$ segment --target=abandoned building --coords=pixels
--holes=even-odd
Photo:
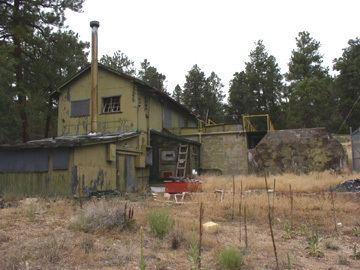
[[[31,195],[60,195],[89,194],[96,191],[117,190],[124,192],[138,191],[171,176],[179,176],[179,155],[185,153],[186,159],[180,176],[190,175],[193,170],[228,175],[246,174],[249,172],[248,149],[254,147],[272,128],[269,116],[266,127],[259,132],[247,127],[247,122],[243,120],[243,125],[217,124],[207,125],[186,108],[164,93],[133,77],[99,64],[97,60],[97,22],[91,22],[92,32],[92,63],[80,71],[60,86],[56,94],[58,98],[58,118],[57,137],[28,142],[21,144],[0,146],[0,193],[9,192]]]

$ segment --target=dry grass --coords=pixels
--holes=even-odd
[[[228,246],[244,249],[244,240],[239,243],[239,218],[238,207],[240,200],[240,179],[243,179],[244,191],[242,203],[247,205],[248,213],[248,229],[249,247],[244,253],[244,269],[274,269],[275,263],[267,220],[267,199],[262,178],[250,177],[236,177],[235,218],[232,220],[232,178],[218,177],[205,177],[204,193],[193,194],[184,204],[176,204],[158,196],[158,200],[137,198],[133,199],[135,226],[130,230],[119,230],[117,225],[126,200],[119,198],[90,200],[84,203],[82,211],[76,202],[69,200],[29,200],[20,202],[18,207],[0,209],[0,269],[69,269],[139,269],[140,251],[140,226],[144,227],[144,259],[148,270],[169,269],[190,269],[190,263],[188,259],[191,242],[198,237],[198,228],[199,202],[203,202],[205,207],[204,222],[211,221],[218,222],[220,226],[219,232],[215,234],[204,233],[202,243],[202,264],[205,269],[216,269],[218,255],[222,249]],[[352,194],[335,193],[336,221],[342,223],[335,234],[332,206],[329,193],[325,192],[329,187],[346,179],[354,179],[356,175],[335,176],[328,173],[303,176],[303,184],[296,184],[302,177],[291,175],[277,177],[277,186],[274,201],[271,193],[270,201],[273,205],[274,234],[277,245],[281,269],[287,269],[290,259],[291,269],[327,269],[336,264],[351,269],[360,269],[360,261],[355,259],[353,249],[354,243],[359,242],[360,206],[360,196]],[[175,225],[163,239],[159,239],[152,234],[147,218],[152,209],[167,209],[175,221]],[[294,209],[293,216],[294,228],[288,232],[290,201],[288,191],[289,181],[294,189]],[[319,250],[324,253],[324,257],[316,258],[309,256],[309,237],[317,233],[321,239],[312,248],[315,256]],[[221,202],[213,193],[215,188],[224,188],[226,192],[225,200]],[[80,225],[74,230],[69,224],[86,224],[86,234]],[[311,181],[316,181],[316,187],[311,187]],[[283,237],[287,233],[292,237]]]
[[[270,188],[272,188],[273,179],[276,179],[276,191],[281,192],[288,192],[290,183],[294,192],[306,192],[310,193],[326,191],[344,181],[350,179],[360,178],[360,174],[344,174],[342,175],[329,172],[319,172],[317,173],[313,173],[306,175],[302,175],[286,174],[268,177]],[[232,176],[205,176],[201,178],[204,182],[204,190],[212,192],[216,189],[224,189],[230,191],[232,190]],[[265,189],[264,177],[251,175],[247,176],[235,176],[236,193],[240,193],[240,184],[242,180],[244,191],[261,189]]]

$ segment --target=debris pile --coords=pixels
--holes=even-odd
[[[272,131],[267,133],[257,146],[249,151],[249,166],[252,173],[261,173],[266,169],[270,174],[292,173],[298,174],[307,173],[314,171],[321,171],[330,170],[338,172],[347,168],[347,155],[341,144],[323,128],[314,128],[310,129],[299,129]]]
[[[348,180],[342,183],[337,186],[336,186],[335,190],[337,191],[348,192],[360,192],[360,179],[356,179],[352,180]]]

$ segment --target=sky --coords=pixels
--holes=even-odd
[[[99,36],[99,58],[104,54],[112,55],[116,50],[120,50],[136,63],[137,68],[145,58],[162,73],[166,75],[167,90],[171,92],[177,84],[183,85],[185,81],[185,75],[195,63],[208,75],[213,71],[218,74],[222,81],[226,93],[234,73],[243,70],[249,54],[257,40],[262,39],[269,53],[274,55],[283,73],[287,72],[287,67],[292,51],[295,47],[295,38],[300,31],[309,31],[312,36],[321,43],[320,53],[324,55],[324,64],[332,69],[333,59],[341,56],[343,48],[347,46],[348,40],[360,36],[359,16],[360,0],[296,0],[143,0],[85,0],[82,13],[67,12],[67,23],[70,29],[78,33],[83,41],[91,41],[91,31],[89,23],[92,19],[100,21]]]

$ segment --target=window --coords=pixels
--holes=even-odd
[[[103,98],[103,107],[102,112],[105,113],[120,112],[120,96],[112,96],[114,97],[109,97]]]
[[[76,117],[89,116],[90,100],[88,99],[85,100],[71,101],[71,117]]]

